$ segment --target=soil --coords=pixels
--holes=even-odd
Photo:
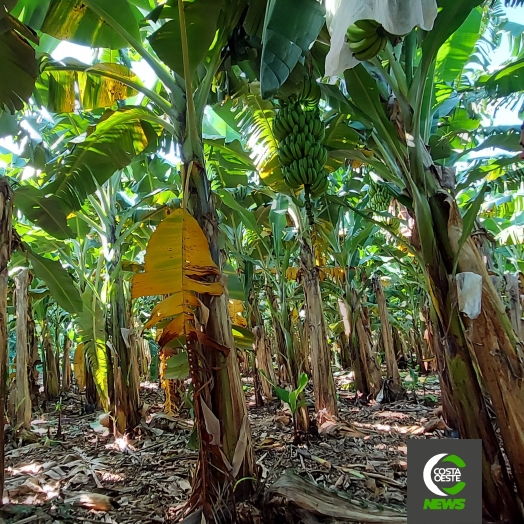
[[[4,506],[0,511],[0,523],[71,523],[144,524],[179,522],[177,516],[189,496],[197,454],[192,436],[193,423],[185,409],[172,416],[163,414],[164,393],[155,383],[142,383],[141,394],[144,405],[144,418],[132,436],[117,438],[98,421],[102,412],[83,414],[83,396],[73,392],[64,396],[60,403],[47,402],[34,413],[31,431],[15,436],[7,430]],[[254,405],[252,384],[246,379],[245,386],[260,478],[256,497],[237,508],[240,521],[265,523],[283,521],[290,523],[289,509],[294,503],[271,495],[271,485],[287,471],[292,471],[321,489],[340,494],[360,507],[393,512],[406,516],[407,440],[414,438],[441,438],[452,435],[440,417],[438,379],[433,375],[419,379],[416,384],[405,382],[407,400],[385,405],[363,402],[351,390],[353,384],[349,372],[338,372],[336,378],[340,414],[338,421],[323,421],[304,442],[295,445],[290,413],[280,401],[273,399],[260,408]],[[301,517],[297,507],[295,522],[321,522],[315,516]],[[306,389],[306,397],[312,407],[312,389]],[[57,434],[60,418],[62,435]]]

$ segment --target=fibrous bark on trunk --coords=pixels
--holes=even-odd
[[[264,397],[268,399],[272,398],[272,387],[271,383],[276,384],[276,377],[271,354],[271,345],[270,341],[267,337],[261,313],[253,292],[251,293],[250,300],[251,313],[250,318],[251,327],[254,337],[253,347],[254,347],[257,369],[263,371],[269,378],[269,382],[262,373],[260,379],[260,383]]]
[[[268,376],[273,384],[277,382],[271,357],[271,344],[265,333],[264,327],[258,325],[253,328],[255,340],[254,342],[256,354],[257,368],[264,371]],[[260,376],[260,380],[263,393],[266,400],[273,398],[272,390],[272,386],[264,376]]]
[[[24,269],[15,276],[15,291],[17,320],[16,325],[16,334],[17,338],[16,349],[16,387],[14,391],[14,403],[15,409],[14,414],[13,427],[17,427],[29,429],[31,420],[31,397],[29,387],[29,375],[30,369],[29,364],[30,356],[27,333],[28,323],[27,313],[28,309],[28,293],[31,276],[29,269]]]
[[[152,360],[152,357],[150,348],[149,343],[145,338],[141,337],[136,337],[137,344],[139,352],[139,360],[141,376],[143,376],[145,380],[150,380],[151,378],[150,372]]]
[[[348,341],[348,338],[345,332],[341,332],[338,336],[339,345],[340,349],[340,361],[342,369],[348,369],[352,367],[354,361],[352,355],[350,344],[350,340],[354,339],[351,341],[356,342],[356,337],[351,337]]]
[[[231,504],[235,479],[245,479],[236,486],[235,496],[240,498],[247,497],[252,491],[252,481],[248,479],[255,477],[255,462],[250,428],[236,350],[233,340],[227,290],[219,297],[204,296],[203,301],[209,312],[206,330],[209,337],[230,350],[227,357],[215,349],[197,344],[192,348],[188,345],[188,355],[191,369],[198,369],[204,386],[195,398],[196,410],[203,410],[200,398],[204,401],[220,424],[220,442],[216,443],[221,449],[226,459],[232,463],[238,443],[239,447],[237,455],[239,462],[237,470],[232,476],[223,470],[223,459],[213,452],[210,446],[201,447],[198,474],[195,478],[195,489],[205,490],[195,494],[208,512],[211,506],[219,501],[227,507]],[[221,271],[225,257],[220,251],[218,233],[218,219],[206,172],[198,162],[193,162],[193,158],[186,158],[184,164],[184,171],[191,177],[190,189],[192,196],[189,201],[192,213],[206,236],[213,261]]]
[[[509,316],[513,328],[520,340],[524,340],[524,324],[522,320],[522,307],[520,297],[520,281],[517,276],[506,272],[504,276],[507,292],[509,296]]]
[[[300,323],[299,327],[300,335],[301,350],[300,355],[300,363],[302,368],[304,372],[311,376],[310,354],[310,350],[308,334],[308,327],[306,321]]]
[[[341,359],[341,364],[344,369],[356,364],[351,357],[350,342],[354,333],[354,327],[351,322],[348,305],[343,299],[339,298],[338,301],[339,310],[341,315],[344,328],[342,335],[345,335],[340,339]]]
[[[292,375],[287,356],[287,345],[283,327],[280,322],[279,318],[275,315],[271,315],[276,352],[277,372],[278,381],[281,386],[292,383]],[[275,296],[271,287],[267,286],[266,288],[267,298],[271,305],[274,311],[278,311],[282,309],[278,302],[277,297]],[[288,312],[284,310],[284,315],[288,314]]]
[[[315,259],[312,246],[306,241],[302,239],[300,251],[300,262],[302,271],[301,280],[305,295],[306,317],[309,333],[312,373],[315,398],[315,405],[317,412],[323,412],[330,416],[337,416],[338,412],[335,387],[331,366],[330,350],[328,345],[327,336],[320,285],[318,269],[315,265]]]
[[[361,393],[365,397],[369,397],[370,391],[368,381],[366,375],[367,371],[361,358],[360,349],[358,338],[354,324],[354,319],[350,312],[349,306],[344,299],[340,298],[338,300],[339,309],[342,319],[344,327],[344,332],[340,334],[342,338],[341,343],[342,348],[346,345],[345,352],[350,354],[341,360],[344,367],[347,363],[352,367],[355,379],[355,385],[356,391]],[[345,362],[348,358],[349,362]]]
[[[29,386],[32,405],[34,406],[38,405],[39,389],[40,387],[38,377],[39,379],[39,372],[37,367],[41,362],[39,353],[37,337],[35,329],[35,323],[33,318],[32,305],[29,297],[28,304],[28,326],[27,331],[28,335],[29,357],[29,364],[30,368],[29,377]]]
[[[386,363],[388,378],[392,380],[395,385],[401,390],[402,389],[399,372],[396,359],[393,337],[387,309],[387,304],[380,278],[378,275],[374,275],[372,280],[377,302],[381,324],[381,331]]]
[[[368,318],[364,308],[360,308],[359,316],[358,314],[355,325],[360,351],[360,361],[362,365],[363,374],[366,378],[367,385],[369,389],[369,394],[373,399],[377,396],[382,386],[382,376],[377,355],[373,348]]]
[[[11,257],[12,247],[12,191],[10,186],[6,179],[2,177],[0,180],[0,418],[0,494],[2,494],[0,502],[0,507],[3,502],[4,480],[4,431],[7,365],[8,353],[8,324],[7,305],[8,283],[8,271],[7,267]]]
[[[60,382],[58,356],[54,350],[52,340],[47,323],[47,321],[44,321],[43,346],[43,351],[45,360],[44,363],[44,389],[46,396],[49,400],[58,398],[60,391]]]
[[[464,328],[464,334],[471,357],[477,364],[482,377],[482,383],[490,397],[497,420],[505,450],[510,463],[520,499],[524,502],[524,415],[522,408],[524,401],[524,390],[522,386],[522,378],[524,374],[523,356],[518,336],[513,330],[500,297],[494,287],[480,253],[472,240],[468,239],[459,251],[459,240],[462,233],[462,219],[455,201],[448,199],[449,213],[448,231],[452,248],[458,259],[458,271],[473,273],[482,277],[481,302],[481,309],[479,317],[473,318],[466,314],[461,315]]]
[[[453,264],[453,260],[447,228],[450,209],[444,204],[445,198],[435,198],[429,200],[435,228],[435,233],[442,249],[434,251],[426,267],[432,303],[431,321],[435,328],[432,348],[435,353],[439,372],[445,418],[447,423],[458,430],[461,438],[481,439],[483,443],[482,452],[483,505],[485,513],[496,521],[508,522],[518,522],[521,517],[517,500],[508,475],[498,440],[491,422],[477,374],[470,355],[462,321],[457,310],[456,296],[452,292],[449,276]]]
[[[131,431],[139,424],[141,417],[139,406],[139,388],[140,384],[137,352],[133,331],[127,328],[129,324],[122,281],[118,276],[112,286],[111,303],[111,340],[113,347],[114,407],[117,430],[122,434],[126,431]]]

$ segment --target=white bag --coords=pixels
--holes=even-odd
[[[431,30],[437,15],[437,0],[325,0],[326,10],[326,20],[328,29],[331,36],[331,46],[326,58],[325,73],[327,77],[341,75],[345,70],[356,66],[359,62],[353,55],[345,41],[346,32],[348,27],[358,20],[369,19],[379,22],[387,32],[396,35],[406,35],[416,26],[420,27],[425,30]]]

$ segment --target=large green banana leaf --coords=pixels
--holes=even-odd
[[[192,74],[202,62],[214,40],[220,13],[224,5],[224,0],[195,0],[191,2],[184,2],[184,10],[189,56],[190,70]],[[180,31],[180,25],[177,0],[170,0],[162,11],[161,17],[171,18],[155,32],[150,38],[151,45],[161,60],[183,78],[184,75]]]
[[[101,48],[119,49],[129,47],[129,42],[90,9],[80,0],[52,0],[41,29],[44,32],[58,39],[70,41],[82,45]],[[136,40],[140,40],[139,24],[140,12],[126,0],[91,0],[113,18]]]
[[[64,269],[59,261],[49,259],[39,255],[34,252],[26,245],[26,249],[33,268],[34,274],[47,285],[52,296],[61,308],[72,314],[82,313],[83,308],[83,303],[79,293],[69,273]]]
[[[0,111],[4,106],[13,113],[23,108],[24,101],[28,101],[33,91],[38,72],[35,50],[28,41],[38,43],[38,38],[33,31],[8,13],[1,6],[0,14]]]
[[[68,226],[67,219],[67,210],[64,201],[54,195],[50,195],[46,196],[45,192],[40,189],[30,186],[20,186],[15,191],[15,200],[17,208],[21,210],[27,219],[35,224],[57,239],[62,239],[74,238],[75,234],[72,229]]]
[[[446,40],[439,50],[436,59],[436,68],[435,75],[437,81],[446,82],[452,82],[460,77],[466,65],[470,59],[480,35],[481,24],[482,20],[482,8],[477,8],[472,10],[464,22],[452,36]]]
[[[265,18],[262,42],[262,58],[260,76],[262,97],[266,98],[275,93],[278,89],[287,79],[299,60],[309,49],[311,45],[316,39],[325,21],[325,12],[323,6],[315,0],[269,0]]]
[[[498,97],[504,97],[514,93],[524,91],[524,58],[522,58],[490,75],[485,75],[480,78],[477,85],[485,87],[490,95]]]
[[[98,185],[102,185],[117,171],[129,165],[134,158],[148,148],[152,149],[156,147],[158,138],[157,129],[161,122],[159,118],[147,109],[139,107],[129,107],[116,111],[108,110],[94,128],[90,129],[85,140],[77,145],[72,152],[63,158],[59,158],[52,167],[55,176],[53,182],[46,187],[46,192],[54,194],[61,198],[73,209],[79,209],[86,197],[95,191]]]
[[[471,11],[483,3],[483,0],[464,0],[460,1],[454,0],[438,0],[439,12],[432,30],[427,35],[422,44],[422,60],[419,68],[421,75],[419,80],[425,81],[431,64],[436,57],[441,47],[462,25],[470,15]]]
[[[75,322],[78,330],[78,334],[81,340],[84,344],[83,349],[102,403],[105,408],[108,404],[108,364],[106,350],[104,318],[102,307],[98,299],[94,297],[91,288],[88,287],[82,295],[83,307],[82,313],[78,315]]]

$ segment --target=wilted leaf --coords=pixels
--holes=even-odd
[[[159,343],[162,347],[177,337],[190,335],[204,343],[221,350],[227,349],[212,341],[201,331],[196,329],[193,321],[195,308],[201,305],[194,293],[222,295],[224,286],[219,282],[209,282],[202,280],[206,277],[219,275],[219,271],[211,256],[206,238],[197,222],[186,210],[178,209],[163,220],[150,238],[145,257],[145,272],[133,276],[132,297],[173,293],[156,306],[147,325],[151,326],[163,319],[173,317],[171,321],[163,330]]]
[[[220,446],[220,422],[207,405],[202,398],[201,400],[202,413],[204,418],[207,433],[212,437],[210,444]]]

